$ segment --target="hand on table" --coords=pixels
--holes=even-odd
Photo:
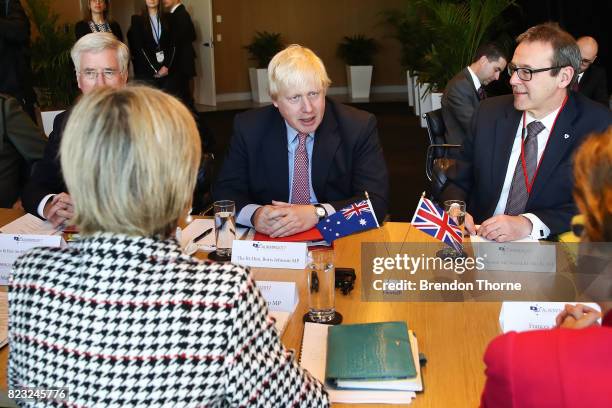
[[[313,205],[297,205],[273,200],[272,205],[267,205],[259,208],[253,215],[253,225],[257,231],[269,235],[273,238],[289,236],[312,228],[318,221]]]
[[[581,304],[572,305],[570,304],[566,304],[564,310],[560,312],[556,319],[556,326],[565,328],[580,329],[594,325],[601,316],[600,312],[588,306]]]
[[[476,235],[477,233],[473,219],[473,218],[470,214],[466,212],[465,214],[464,225],[465,230],[471,235]]]
[[[44,216],[55,228],[71,220],[74,216],[74,210],[72,201],[70,195],[66,193],[61,193],[56,195],[46,203],[43,213]]]
[[[478,235],[490,240],[493,240],[499,242],[504,242],[516,240],[524,238],[530,234],[533,227],[531,221],[527,218],[523,216],[497,215],[484,221],[478,230]],[[466,224],[467,222],[467,214],[466,216]]]
[[[168,75],[169,72],[167,67],[163,66],[157,71],[157,72],[154,76],[154,77],[159,78],[163,77]]]

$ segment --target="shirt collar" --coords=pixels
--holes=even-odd
[[[170,12],[170,13],[174,13],[174,12],[176,9],[177,8],[183,3],[179,2],[174,6],[173,6]]]
[[[481,83],[477,76],[475,74],[471,69],[469,66],[467,68],[469,72],[473,82],[476,89],[477,90],[481,87]]]
[[[584,72],[582,72],[578,74],[577,79],[578,83],[580,81],[584,74]]]
[[[559,111],[561,108],[561,106],[556,109],[543,118],[538,120],[545,126],[545,127],[549,133],[552,129],[552,127]],[[525,126],[536,120],[536,119],[527,112],[526,115],[526,122]]]

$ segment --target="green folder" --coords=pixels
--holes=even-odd
[[[344,380],[387,380],[413,378],[417,374],[408,335],[408,329],[405,321],[386,322],[332,326],[329,328],[326,370],[326,379],[331,381]]]

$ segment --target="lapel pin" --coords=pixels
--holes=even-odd
[[[570,135],[566,133],[565,135],[564,133],[564,139],[569,139]]]

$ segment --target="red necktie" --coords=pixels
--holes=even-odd
[[[291,203],[298,204],[310,204],[310,194],[309,171],[309,167],[308,156],[306,148],[306,139],[308,135],[300,133],[298,135],[299,143],[294,156],[294,168],[292,186]]]

